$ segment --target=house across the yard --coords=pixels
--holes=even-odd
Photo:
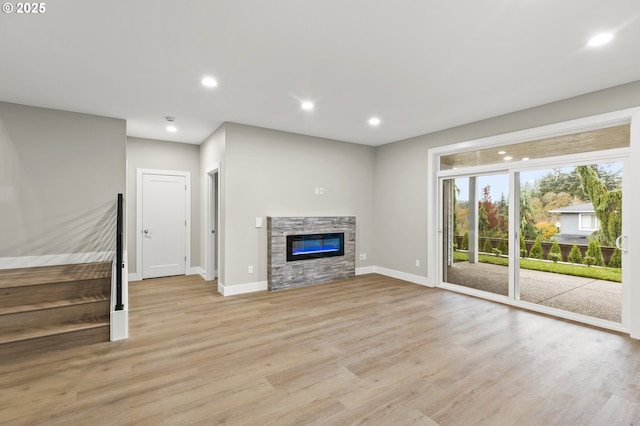
[[[562,244],[567,244],[588,245],[589,240],[589,236],[599,229],[599,222],[596,216],[594,208],[591,203],[576,205],[550,210],[549,213],[553,213],[560,214],[559,227],[560,232],[552,237]]]

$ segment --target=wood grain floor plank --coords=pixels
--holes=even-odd
[[[640,343],[623,335],[580,325],[450,292],[424,287],[373,274],[333,283],[282,291],[222,297],[214,284],[205,282],[198,276],[162,278],[130,283],[130,339],[118,342],[108,342],[0,362],[0,423],[15,425],[180,425],[184,424],[281,425],[422,424],[426,425],[489,424],[632,424],[640,417]]]

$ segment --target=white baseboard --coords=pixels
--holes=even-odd
[[[194,267],[189,268],[187,275],[199,275],[204,276],[205,272],[204,269],[198,266]]]
[[[205,271],[200,267],[190,267],[186,275],[201,275],[204,279]],[[139,276],[137,272],[135,273],[129,273],[128,276],[128,281],[137,281],[143,279]]]
[[[44,266],[49,266],[84,263],[110,261],[114,259],[115,251],[106,251],[104,252],[76,253],[49,255],[0,258],[0,269],[7,269],[22,268]]]
[[[433,287],[428,282],[427,277],[420,276],[390,269],[377,266],[374,267],[376,273],[390,277],[402,280],[421,285],[426,286]]]
[[[355,274],[356,276],[361,275],[376,273],[376,267],[374,266],[369,266],[365,267],[355,268]]]
[[[261,282],[256,282],[230,286],[226,286],[219,282],[218,285],[218,291],[224,296],[230,296],[249,293],[268,290],[268,281],[263,281]]]

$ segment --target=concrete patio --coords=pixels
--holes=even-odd
[[[616,322],[621,322],[622,293],[622,283],[552,273],[521,269],[520,276],[521,300],[568,311]],[[508,295],[508,267],[483,263],[471,264],[464,262],[457,262],[447,270],[447,282],[502,295]]]

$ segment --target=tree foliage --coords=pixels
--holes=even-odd
[[[543,258],[543,249],[541,243],[541,238],[539,235],[536,239],[534,244],[530,250],[529,255],[530,258],[541,259]]]
[[[600,223],[597,237],[601,243],[609,246],[614,245],[615,240],[621,233],[622,220],[621,216],[622,208],[622,193],[620,189],[610,190],[607,187],[604,180],[598,175],[598,170],[596,166],[578,166],[575,170],[579,176],[584,193],[594,206],[595,213]]]
[[[600,266],[605,266],[604,258],[602,252],[600,243],[595,239],[590,238],[587,250],[585,254],[584,260],[588,265],[587,258],[594,258],[593,265]]]
[[[582,254],[578,246],[574,243],[572,247],[567,260],[572,263],[581,264],[582,264],[583,261]]]
[[[608,267],[613,268],[621,268],[622,266],[622,262],[621,251],[616,246],[613,253],[610,258],[608,265]]]

